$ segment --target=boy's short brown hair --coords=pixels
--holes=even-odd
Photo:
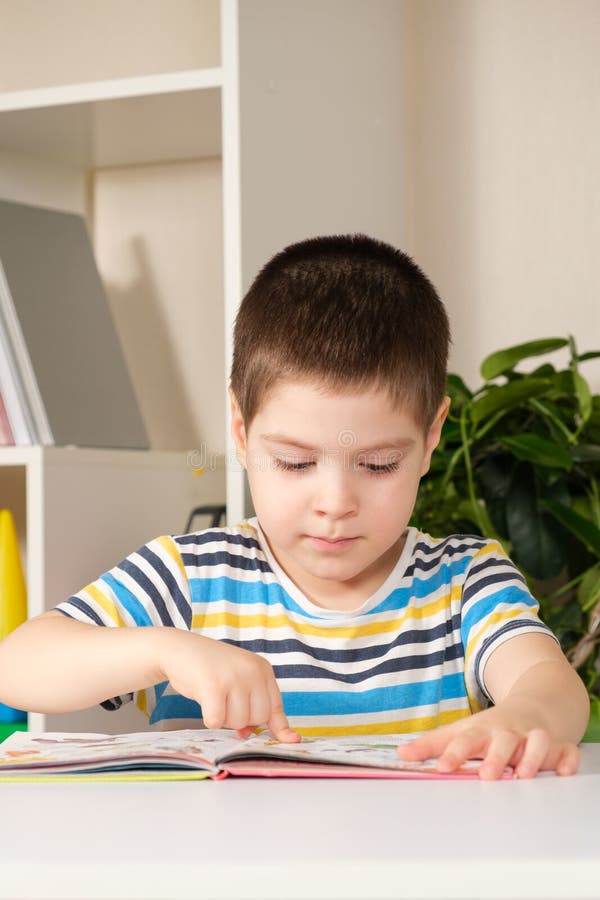
[[[286,247],[262,268],[241,303],[235,323],[231,385],[247,428],[267,395],[282,379],[315,383],[332,390],[358,390],[373,387],[387,388],[395,405],[407,404],[418,424],[427,430],[445,395],[447,360],[450,337],[447,313],[433,285],[410,257],[390,245],[362,234],[315,237]]]

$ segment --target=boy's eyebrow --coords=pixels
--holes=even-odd
[[[407,449],[415,444],[414,438],[402,438],[381,442],[359,449],[346,442],[349,434],[346,430],[341,436],[339,443],[340,448],[347,450],[351,449],[356,453],[365,453],[388,449],[396,450],[401,449]],[[279,444],[297,449],[301,449],[313,452],[323,449],[309,445],[296,439],[293,439],[286,435],[277,433],[266,433],[259,436],[265,441]]]

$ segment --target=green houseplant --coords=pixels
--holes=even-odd
[[[592,716],[586,737],[600,740],[600,395],[593,394],[581,370],[584,361],[600,356],[600,351],[579,354],[573,338],[548,338],[505,349],[488,356],[481,365],[483,384],[473,392],[456,373],[448,376],[448,391],[453,404],[429,473],[424,476],[412,523],[433,534],[474,533],[499,540],[521,570],[540,605],[541,616],[558,637],[567,656],[586,683],[592,703]],[[560,369],[547,360],[528,372],[517,370],[521,361],[554,353],[567,347],[568,363]]]

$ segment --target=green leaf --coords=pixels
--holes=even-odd
[[[578,590],[577,598],[582,610],[586,612],[593,608],[600,599],[600,562],[589,569],[585,574]]]
[[[441,444],[442,449],[458,446],[461,442],[461,434],[460,425],[454,421],[451,421],[447,419],[443,426]]]
[[[580,444],[572,448],[572,457],[574,461],[583,463],[590,462],[600,462],[600,445],[588,444]]]
[[[582,354],[577,357],[577,361],[580,362],[586,361],[591,359],[600,358],[600,351],[592,351],[594,352],[589,352]]]
[[[577,513],[569,507],[555,501],[549,500],[544,500],[543,505],[550,511],[552,515],[590,550],[594,554],[600,558],[600,529],[587,519]]]
[[[549,363],[545,363],[529,373],[532,377],[549,378],[557,375],[556,370],[553,365]]]
[[[584,742],[600,742],[600,700],[596,699],[591,703],[590,716],[587,728],[582,740]]]
[[[554,389],[553,395],[556,400],[562,397],[573,397],[575,391],[572,370],[562,370],[554,373],[551,377]]]
[[[571,455],[564,447],[543,438],[535,434],[519,434],[502,438],[499,441],[518,459],[531,462],[537,465],[568,470],[572,469],[573,461]]]
[[[564,539],[559,529],[549,516],[544,514],[539,505],[533,469],[527,464],[520,464],[516,470],[507,496],[506,509],[506,523],[515,561],[531,576],[538,579],[545,579],[557,576],[565,565]]]
[[[456,374],[450,373],[447,378],[447,391],[453,402],[461,404],[471,399],[472,393],[467,386],[462,378]]]
[[[551,387],[552,382],[547,379],[523,378],[498,387],[493,386],[482,396],[471,405],[470,413],[472,422],[476,425],[480,422],[499,410],[507,410],[520,405],[528,399],[542,395]]]
[[[478,529],[483,522],[484,537],[493,539],[504,545],[507,553],[509,552],[506,543],[497,531],[488,515],[485,505],[479,503],[477,510],[469,498],[465,498],[456,505],[455,509],[457,516],[461,519],[465,519],[473,524]]]
[[[506,500],[515,467],[515,459],[511,456],[505,455],[487,455],[477,469],[477,475],[481,490],[490,519],[498,534],[505,538],[509,537],[506,522]]]
[[[588,383],[576,370],[573,374],[575,391],[577,398],[581,418],[583,423],[588,421],[592,412],[592,395]]]
[[[523,359],[548,353],[568,345],[568,339],[559,338],[545,339],[529,342],[498,351],[485,358],[481,365],[480,371],[483,377],[487,382],[510,370]]]

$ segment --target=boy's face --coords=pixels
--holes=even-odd
[[[246,433],[237,402],[232,394],[232,430],[240,461],[246,469],[257,518],[279,564],[305,595],[316,604],[333,609],[351,609],[360,606],[381,585],[394,566],[404,543],[405,531],[413,509],[421,476],[427,471],[432,453],[439,440],[449,401],[445,400],[427,434],[418,426],[409,412],[395,409],[386,391],[376,389],[347,393],[326,390],[304,382],[283,381],[267,396]]]

